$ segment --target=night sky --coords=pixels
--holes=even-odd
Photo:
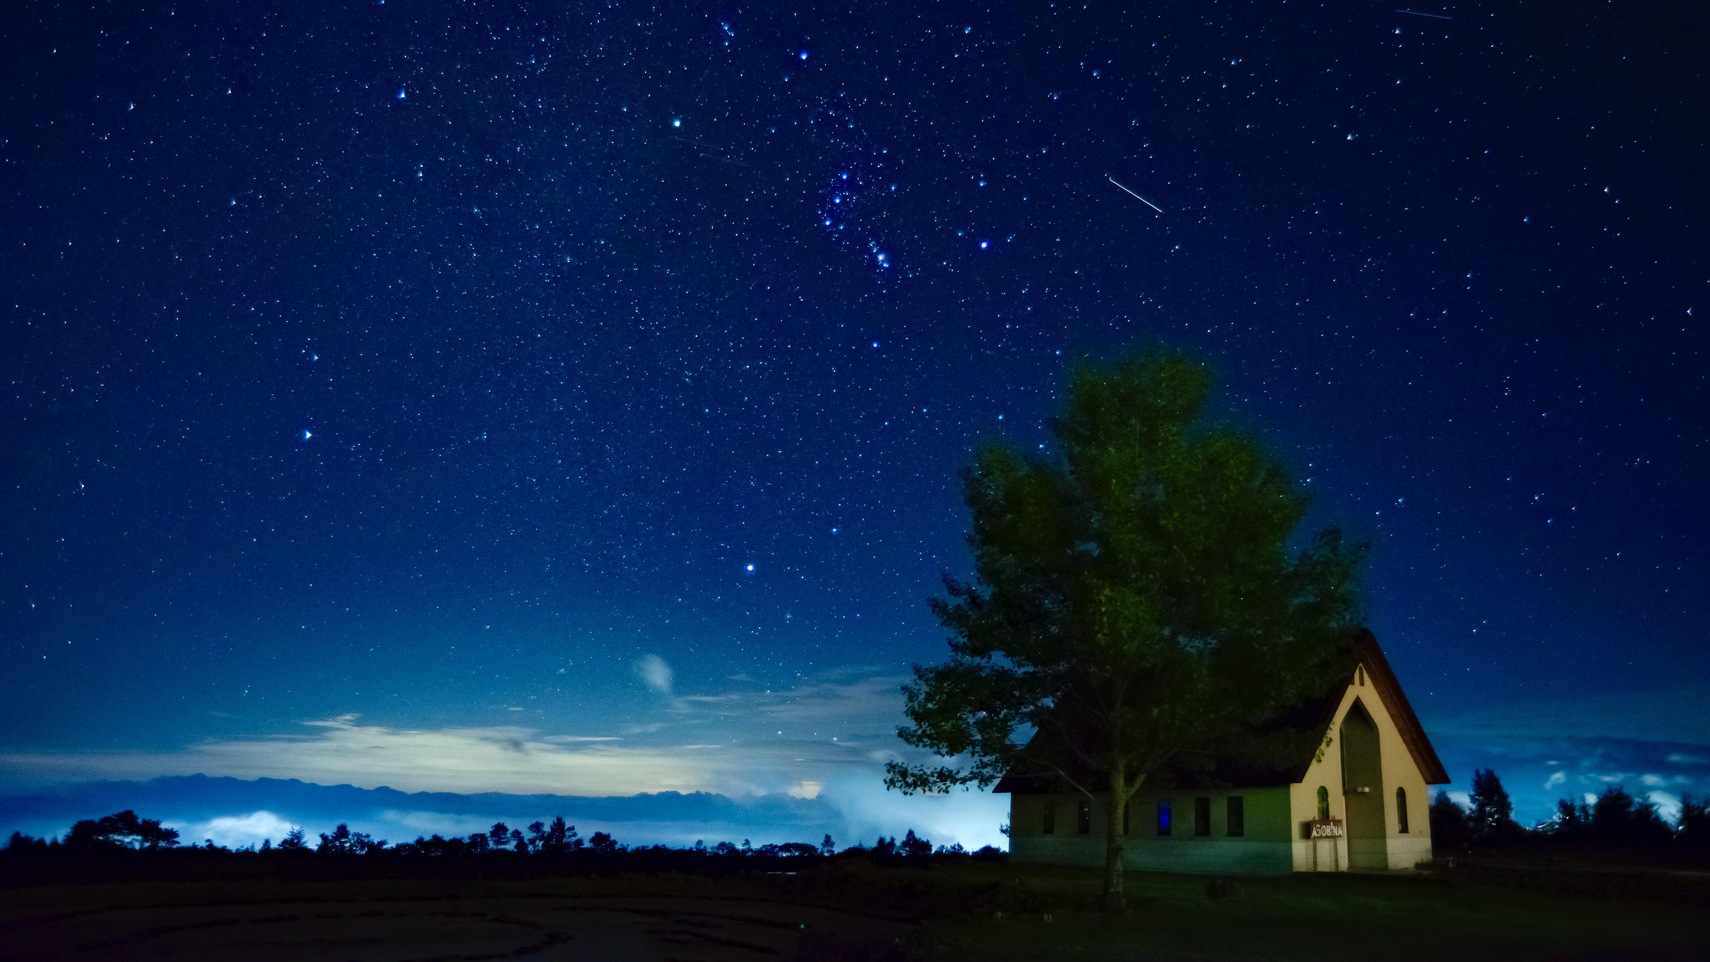
[[[1138,4],[1125,16],[1045,3],[752,5],[380,3],[255,5],[193,2],[145,7],[25,2],[0,15],[0,426],[0,790],[195,773],[417,790],[615,795],[667,791],[818,800],[843,832],[926,826],[941,841],[996,842],[1003,801],[966,796],[932,807],[883,793],[909,663],[942,659],[945,639],[926,607],[944,572],[969,573],[957,473],[982,437],[1041,445],[1069,364],[1161,339],[1201,354],[1220,371],[1219,412],[1260,427],[1316,496],[1314,517],[1373,540],[1368,620],[1461,791],[1475,766],[1496,768],[1526,822],[1617,781],[1671,809],[1683,792],[1710,793],[1709,507],[1710,136],[1706,22],[1694,4]]]

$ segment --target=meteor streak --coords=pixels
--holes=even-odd
[[[1160,214],[1164,212],[1160,207],[1137,193],[1118,182],[1112,177],[1107,174],[1107,179],[1113,184],[1125,192],[1149,206]]]

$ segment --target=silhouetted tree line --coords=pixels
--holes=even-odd
[[[1669,824],[1652,801],[1630,795],[1622,785],[1608,786],[1596,800],[1559,799],[1555,817],[1529,830],[1513,821],[1511,801],[1494,770],[1475,770],[1467,808],[1457,803],[1444,792],[1439,792],[1428,810],[1434,847],[1440,853],[1529,845],[1562,847],[1591,852],[1644,854],[1667,851],[1696,859],[1710,859],[1710,800],[1684,795],[1674,824]]]
[[[75,823],[59,845],[69,852],[84,853],[171,849],[178,845],[179,834],[177,830],[165,827],[157,820],[141,818],[134,811],[127,810],[98,819],[84,820]],[[7,850],[46,850],[53,845],[14,832]]]
[[[871,849],[857,844],[839,852],[829,833],[817,844],[798,842],[754,846],[745,838],[739,846],[725,840],[710,846],[702,840],[683,850],[660,845],[631,848],[618,842],[611,834],[599,830],[584,838],[560,815],[549,822],[535,821],[521,831],[499,821],[486,831],[464,837],[418,836],[414,841],[392,844],[339,823],[331,833],[319,833],[318,844],[311,845],[303,829],[294,827],[276,845],[271,839],[233,851],[209,841],[182,851],[281,856],[466,858],[471,857],[523,857],[611,859],[622,855],[667,854],[706,859],[823,859],[837,857],[865,857],[880,861],[924,862],[939,857],[996,857],[1002,852],[989,846],[971,854],[958,845],[936,847],[910,829],[901,841],[882,835]],[[129,811],[75,823],[63,839],[43,840],[14,831],[4,852],[14,856],[109,855],[179,848],[179,832]]]

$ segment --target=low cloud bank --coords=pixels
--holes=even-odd
[[[192,777],[159,778],[144,782],[102,782],[63,786],[47,792],[0,798],[0,833],[22,832],[39,837],[62,836],[72,822],[130,808],[180,831],[184,845],[208,840],[229,849],[279,840],[293,828],[303,828],[311,842],[340,823],[394,843],[429,835],[466,836],[502,821],[514,829],[561,814],[585,836],[604,830],[625,844],[688,846],[699,840],[765,843],[799,841],[815,843],[829,833],[839,847],[871,843],[880,835],[900,835],[911,828],[938,844],[1004,845],[998,827],[1006,816],[1005,799],[980,792],[915,799],[886,792],[879,784],[858,779],[832,785],[811,800],[783,794],[734,798],[710,793],[657,793],[625,797],[436,793],[319,785],[293,780]]]
[[[0,753],[0,803],[0,838],[14,829],[42,837],[62,834],[73,821],[131,808],[180,828],[187,840],[240,845],[283,834],[281,823],[303,826],[312,837],[340,822],[395,842],[433,833],[466,835],[501,820],[517,828],[561,813],[587,831],[608,831],[626,843],[692,844],[693,840],[814,841],[829,832],[841,846],[914,829],[940,843],[1001,846],[1007,799],[980,792],[909,798],[882,788],[883,764],[907,752],[893,732],[902,715],[901,676],[845,671],[802,680],[794,688],[774,690],[740,679],[725,679],[722,690],[688,690],[663,659],[650,655],[634,663],[635,676],[659,697],[649,717],[600,730],[565,732],[513,725],[418,728],[376,722],[355,714],[310,720],[268,737],[206,740],[171,751]],[[1450,795],[1464,798],[1475,768],[1495,769],[1514,802],[1516,819],[1530,826],[1550,819],[1560,798],[1582,799],[1619,783],[1672,819],[1684,795],[1710,796],[1710,687],[1512,702],[1426,717],[1424,725],[1453,779]],[[202,779],[203,803],[172,777],[204,774],[267,788],[208,794],[218,778]],[[306,783],[357,793],[333,805],[301,799],[280,786]],[[50,816],[32,805],[30,798],[59,798]],[[104,779],[125,784],[106,795],[87,787]],[[158,782],[178,786],[164,795],[137,787]]]
[[[0,827],[40,836],[61,835],[72,821],[130,808],[179,828],[187,841],[245,845],[301,826],[313,837],[340,822],[395,842],[436,833],[466,835],[502,820],[514,828],[562,814],[585,832],[606,831],[628,843],[819,841],[827,832],[842,846],[914,829],[942,844],[1004,845],[999,826],[1007,819],[1007,798],[963,791],[944,797],[907,797],[883,789],[883,764],[909,751],[893,734],[902,717],[901,676],[846,671],[803,680],[791,689],[770,689],[742,679],[726,679],[723,690],[687,692],[664,659],[649,654],[632,665],[637,678],[659,697],[651,717],[574,733],[511,725],[417,728],[381,723],[353,713],[297,723],[291,730],[260,737],[209,739],[171,751],[0,752]],[[29,799],[56,799],[47,813]],[[98,782],[121,783],[110,792],[92,788]]]
[[[1710,729],[1710,689],[1678,688],[1646,692],[1522,700],[1424,719],[1425,727],[1452,777],[1451,796],[1465,797],[1475,768],[1495,770],[1514,803],[1516,820],[1529,828],[1553,817],[1560,799],[1592,801],[1609,787],[1622,786],[1632,797],[1652,801],[1666,820],[1678,817],[1681,795],[1710,796],[1710,745],[1703,740]]]

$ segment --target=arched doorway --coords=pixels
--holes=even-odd
[[[1387,869],[1388,865],[1385,793],[1383,785],[1379,732],[1372,716],[1357,698],[1345,715],[1340,731],[1342,769],[1345,800],[1348,865],[1350,869]]]

